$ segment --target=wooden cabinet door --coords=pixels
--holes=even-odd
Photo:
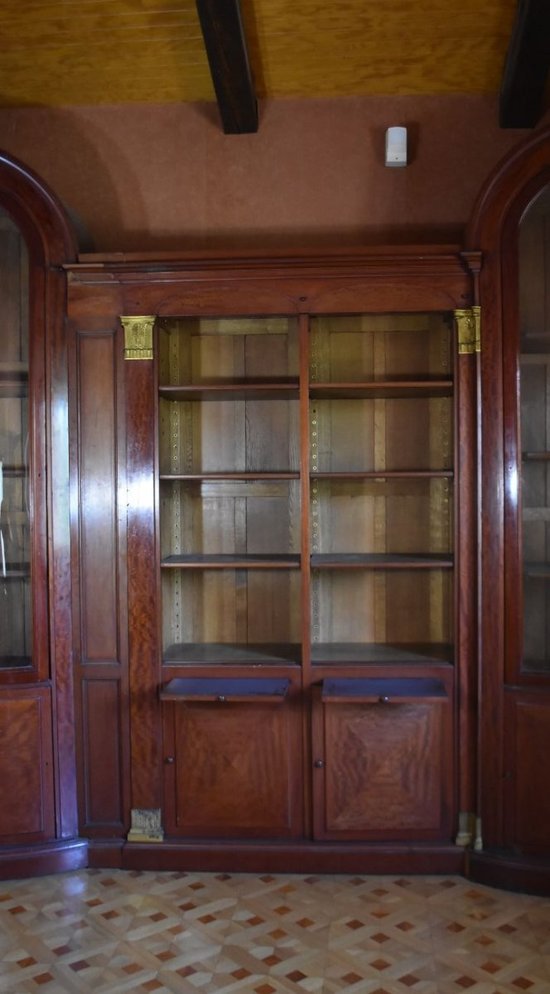
[[[296,837],[302,833],[302,791],[301,724],[300,715],[292,701],[277,702],[168,702],[164,705],[165,778],[165,828],[169,835],[224,837]]]
[[[24,844],[50,838],[54,835],[53,779],[50,692],[48,688],[15,688],[0,691],[0,781],[3,801],[0,807],[0,842]]]
[[[386,692],[376,696],[365,693],[362,699],[319,697],[314,703],[313,778],[315,836],[321,839],[410,840],[449,839],[452,829],[453,788],[452,723],[450,703],[447,697],[394,696]],[[399,680],[372,681],[368,679],[341,683],[368,683],[399,684]]]
[[[547,757],[550,753],[550,693],[507,691],[505,703],[505,724],[507,730],[505,752],[505,836],[507,845],[524,852],[547,852],[550,838],[550,793],[548,789]]]

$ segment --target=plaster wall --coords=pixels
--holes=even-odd
[[[270,101],[260,107],[260,129],[256,135],[224,136],[214,104],[118,105],[87,107],[0,109],[0,147],[29,165],[54,189],[76,221],[82,250],[113,251],[191,250],[208,248],[334,245],[395,241],[451,241],[459,238],[481,184],[494,164],[527,133],[498,128],[497,98],[489,96],[403,97]],[[398,124],[408,126],[410,163],[406,169],[388,169],[383,165],[385,128]]]

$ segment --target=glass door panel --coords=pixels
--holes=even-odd
[[[26,247],[17,228],[8,217],[0,214],[0,297],[2,301],[2,321],[0,360],[0,668],[7,669],[30,666],[32,658],[32,623],[29,484],[29,379],[28,260]]]
[[[454,392],[453,328],[451,315],[437,313],[326,315],[312,317],[309,384],[310,438],[311,630],[313,663],[411,663],[423,665],[452,660],[454,597]]]
[[[550,259],[550,190],[545,189],[524,215],[520,226],[519,243],[519,312],[520,339],[519,343],[520,421],[519,443],[521,450],[521,519],[519,533],[523,571],[523,645],[520,667],[524,673],[550,674],[550,312],[548,263]]]

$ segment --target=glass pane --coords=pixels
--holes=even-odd
[[[0,668],[30,666],[32,654],[32,622],[30,564],[29,470],[29,401],[28,394],[29,372],[28,317],[28,261],[26,247],[18,230],[9,218],[0,213],[0,298],[2,302],[2,321],[0,361]]]
[[[318,316],[311,318],[310,379],[310,464],[312,576],[310,586],[312,657],[313,664],[350,665],[363,663],[421,665],[451,661],[453,632],[453,521],[454,393],[453,326],[449,313],[386,313]]]
[[[163,660],[171,665],[277,665],[299,662],[301,590],[299,569],[300,541],[300,439],[298,322],[294,316],[173,318],[159,322],[159,421],[160,529]]]
[[[337,315],[312,317],[311,326],[310,378],[313,383],[403,382],[425,382],[427,387],[437,381],[444,381],[452,376],[451,319],[448,314],[430,313],[409,314],[394,313],[388,314]]]
[[[523,588],[524,630],[522,668],[524,672],[550,673],[550,310],[548,264],[550,248],[550,190],[545,189],[524,215],[520,227],[519,250],[520,368],[521,424],[520,442],[522,455],[522,550],[524,581]]]

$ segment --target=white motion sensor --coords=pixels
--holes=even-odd
[[[403,167],[407,165],[407,127],[397,126],[388,128],[386,132],[385,165],[389,167]]]

